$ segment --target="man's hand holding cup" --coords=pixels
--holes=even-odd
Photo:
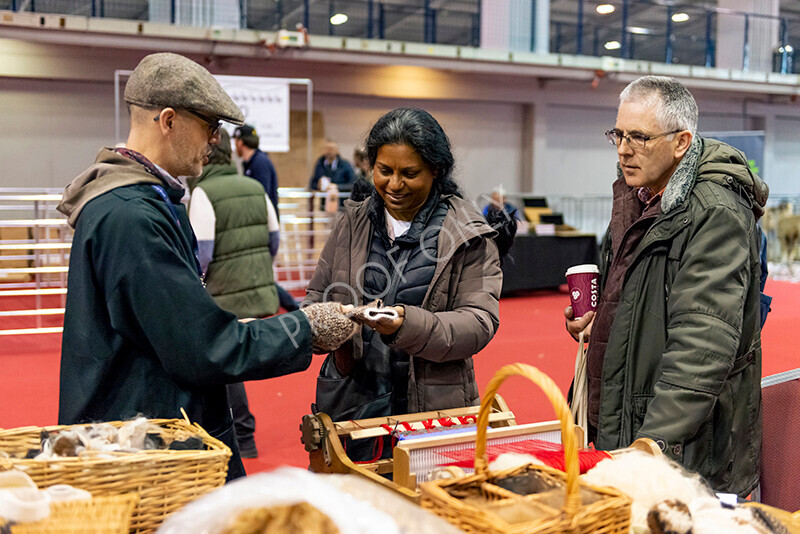
[[[569,291],[571,305],[564,310],[566,328],[572,337],[577,340],[580,333],[584,332],[584,341],[588,341],[590,334],[599,298],[599,270],[597,265],[591,264],[575,265],[568,269],[566,275]]]

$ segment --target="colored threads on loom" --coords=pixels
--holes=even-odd
[[[490,463],[496,460],[501,454],[514,453],[533,456],[544,464],[555,469],[565,471],[565,465],[564,450],[562,445],[535,439],[502,444],[488,444],[486,454]],[[580,473],[582,474],[591,469],[602,460],[613,458],[609,453],[588,448],[578,450],[578,457]],[[453,462],[439,464],[439,468],[452,466],[471,470],[474,466],[474,448],[467,448],[456,451],[442,453],[442,455],[454,458]]]
[[[436,419],[431,419],[414,422],[396,421],[394,425],[384,424],[379,425],[391,438],[391,447],[395,446],[398,441],[417,438],[434,433],[438,435],[445,435],[461,433],[476,430],[477,415],[456,416],[456,420],[448,416]],[[369,464],[378,461],[383,455],[385,445],[384,436],[374,438],[372,459],[364,461],[355,461],[356,464]],[[343,447],[346,453],[348,448],[345,441]],[[354,420],[349,422],[357,424]]]

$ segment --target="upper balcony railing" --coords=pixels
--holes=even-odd
[[[600,3],[577,0],[569,3],[572,9],[551,12],[550,27],[550,51],[554,53],[613,57],[651,61],[659,63],[732,68],[745,71],[768,71],[784,73],[795,73],[793,44],[800,36],[800,21],[795,14],[769,15],[687,3],[674,2],[669,4],[648,0],[616,0]],[[719,52],[723,46],[733,49],[726,51],[728,58],[735,58],[724,65],[718,63]]]
[[[604,6],[585,0],[552,0],[550,4],[550,30],[549,49],[551,53],[612,57],[708,67],[722,67],[748,71],[795,73],[793,44],[800,38],[800,15],[787,11],[774,15],[757,14],[688,2],[667,2],[652,0],[607,0]],[[303,26],[309,34],[481,47],[482,21],[495,14],[482,12],[493,4],[482,0],[266,0],[0,0],[0,9],[18,11],[127,19],[184,25],[275,31]],[[535,0],[519,11],[524,14],[513,26],[529,37],[529,51],[534,51]],[[727,53],[727,60],[721,65],[719,52]]]

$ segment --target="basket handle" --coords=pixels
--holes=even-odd
[[[477,433],[475,453],[475,474],[486,475],[488,471],[488,460],[486,454],[487,428],[493,400],[500,386],[507,378],[517,375],[527,378],[536,384],[545,394],[551,403],[560,422],[562,443],[564,448],[567,484],[564,511],[568,517],[573,517],[578,511],[580,507],[578,449],[575,436],[573,419],[569,408],[560,390],[551,378],[533,366],[518,363],[505,366],[498,370],[488,384],[482,400],[479,415],[477,421]]]

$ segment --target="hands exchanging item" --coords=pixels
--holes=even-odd
[[[354,308],[347,315],[354,321],[360,324],[364,324],[372,328],[382,335],[392,335],[398,331],[404,320],[405,310],[404,306],[382,307],[382,302],[378,300],[368,305]]]
[[[311,326],[315,353],[327,353],[335,350],[352,337],[358,330],[358,324],[364,324],[374,329],[382,335],[391,335],[398,331],[403,322],[405,310],[403,306],[382,307],[382,301],[378,300],[366,306],[355,307],[334,302],[326,302],[311,304],[300,309],[308,319]]]
[[[573,338],[577,341],[581,331],[584,331],[584,341],[588,342],[590,338],[593,322],[595,315],[595,311],[590,311],[586,313],[581,317],[577,319],[573,319],[573,310],[571,305],[564,309],[565,321],[565,325],[567,330]]]

